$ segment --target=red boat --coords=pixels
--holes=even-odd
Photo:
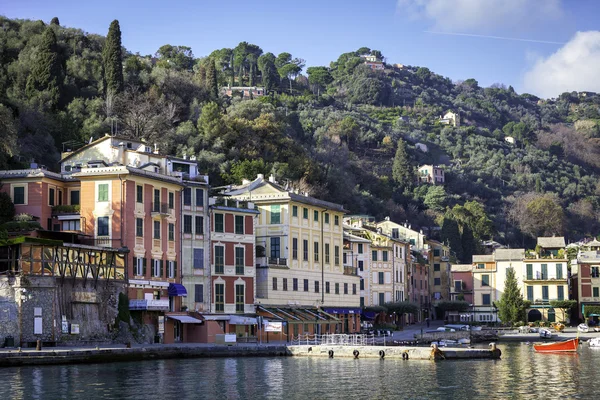
[[[578,348],[579,342],[579,338],[571,339],[565,341],[548,343],[538,344],[534,344],[535,351],[540,352],[576,352]]]

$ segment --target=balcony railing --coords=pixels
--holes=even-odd
[[[344,275],[348,275],[357,276],[358,274],[358,267],[344,266]]]
[[[547,275],[538,274],[533,276],[528,275],[524,275],[523,278],[524,281],[566,281],[567,277],[560,277],[558,278],[554,276],[550,277]]]
[[[52,207],[52,215],[65,214],[79,214],[80,212],[80,205],[57,205]]]
[[[99,236],[95,238],[86,238],[80,239],[81,244],[92,246],[118,248],[122,247],[121,243],[121,239],[113,239],[108,236]]]
[[[152,214],[156,214],[169,215],[170,213],[169,208],[167,203],[153,203],[152,206]]]
[[[144,299],[138,299],[134,300],[129,300],[129,310],[150,310],[169,311],[169,299],[162,300],[158,300],[154,299],[150,300]]]
[[[268,257],[268,264],[270,265],[283,266],[287,266],[287,260],[286,258]]]

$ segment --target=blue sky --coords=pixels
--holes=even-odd
[[[231,0],[207,1],[105,0],[101,2],[56,0],[51,2],[36,0],[5,0],[0,13],[11,18],[41,19],[47,22],[56,15],[63,26],[80,28],[88,32],[105,35],[112,20],[118,18],[123,34],[123,44],[129,51],[152,55],[162,44],[189,45],[197,57],[208,55],[212,50],[224,47],[234,47],[241,41],[247,41],[276,54],[285,51],[306,60],[307,66],[327,65],[341,54],[365,46],[382,51],[388,62],[424,66],[453,80],[476,78],[483,87],[497,82],[514,86],[518,92],[526,91],[545,97],[553,97],[567,90],[600,91],[600,34],[599,30],[600,1],[596,0],[347,0],[307,0],[300,2],[269,0],[255,1]],[[554,42],[548,43],[494,39],[487,36],[507,37]],[[458,36],[454,33],[481,36]]]

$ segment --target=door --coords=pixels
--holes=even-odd
[[[550,323],[555,322],[555,310],[553,308],[549,308],[551,309],[548,309],[548,322]]]

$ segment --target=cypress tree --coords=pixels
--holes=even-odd
[[[118,20],[114,20],[110,25],[108,33],[102,53],[104,74],[105,91],[110,89],[118,93],[123,90],[123,77],[122,54],[121,33]]]
[[[394,159],[392,169],[392,177],[400,186],[405,187],[411,187],[413,183],[414,178],[412,168],[410,164],[406,148],[406,144],[404,140],[399,139],[397,145],[397,150]]]
[[[58,17],[53,17],[50,23],[50,25],[53,25],[60,26],[60,23]]]
[[[47,27],[43,34],[36,61],[33,65],[26,84],[26,93],[29,99],[39,96],[42,91],[47,92],[52,108],[57,105],[60,94],[60,87],[63,77],[62,68],[57,49],[57,42],[53,27]]]
[[[217,99],[218,95],[218,86],[216,69],[215,65],[214,60],[210,59],[206,71],[206,86],[212,99]]]
[[[494,304],[498,309],[498,316],[501,321],[506,324],[514,324],[517,322],[524,321],[525,319],[526,304],[522,296],[515,274],[514,268],[507,268],[504,286],[504,290],[500,300]]]
[[[463,251],[463,257],[462,261],[466,263],[471,263],[472,258],[473,254],[475,254],[477,250],[477,244],[474,237],[473,232],[468,225],[464,225],[461,239]]]
[[[455,254],[458,260],[463,260],[463,246],[461,241],[461,237],[459,229],[457,222],[453,219],[446,216],[443,221],[440,234],[442,242],[447,243]]]

